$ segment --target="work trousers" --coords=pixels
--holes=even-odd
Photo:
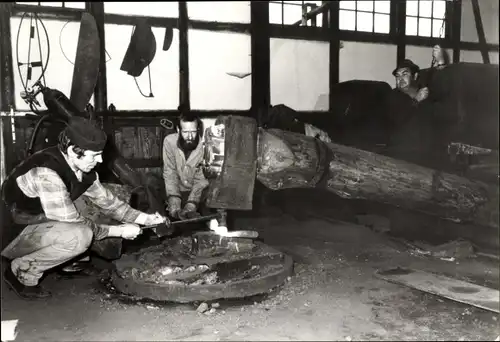
[[[72,223],[56,221],[48,221],[42,223],[29,225],[1,252],[2,256],[11,260],[11,269],[21,283],[27,286],[33,286],[37,285],[44,272],[62,264],[78,256],[87,251],[92,242],[93,237],[93,233],[90,227],[81,223]]]

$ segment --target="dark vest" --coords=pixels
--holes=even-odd
[[[60,177],[64,183],[73,201],[82,195],[93,183],[96,179],[96,173],[93,171],[89,173],[84,173],[81,183],[77,178],[56,145],[35,153],[31,156],[22,162],[12,170],[2,185],[0,206],[2,231],[3,243],[4,247],[6,242],[14,237],[5,235],[6,231],[13,233],[9,227],[12,227],[13,223],[10,213],[10,210],[14,204],[17,210],[34,215],[43,213],[43,209],[39,198],[31,198],[26,196],[17,185],[16,179],[35,167],[43,167],[48,168],[56,172]]]
[[[84,173],[81,183],[77,178],[57,146],[54,146],[35,153],[27,159],[19,164],[8,176],[3,186],[3,194],[5,202],[9,206],[15,203],[17,209],[23,211],[34,214],[42,213],[43,211],[39,198],[31,198],[26,196],[19,188],[16,181],[17,178],[35,167],[43,167],[48,168],[56,172],[60,177],[64,183],[73,201],[79,197],[92,185],[96,178],[96,172]]]

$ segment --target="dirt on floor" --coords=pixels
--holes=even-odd
[[[376,270],[398,266],[434,272],[497,289],[499,285],[498,261],[480,257],[458,259],[452,262],[430,257],[410,254],[406,247],[364,226],[326,219],[305,216],[295,217],[275,211],[256,217],[239,217],[235,223],[239,229],[256,229],[265,243],[290,255],[295,260],[294,275],[281,287],[264,298],[234,301],[219,301],[217,309],[200,314],[196,309],[200,303],[174,304],[126,301],[104,290],[97,277],[66,279],[50,274],[42,283],[55,294],[50,300],[30,302],[20,299],[2,283],[2,320],[19,319],[17,341],[159,341],[186,340],[191,341],[214,340],[345,340],[494,340],[500,333],[498,314],[388,282],[373,276]]]

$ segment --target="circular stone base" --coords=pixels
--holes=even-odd
[[[118,291],[128,295],[155,300],[183,303],[248,297],[269,292],[274,288],[284,283],[287,277],[291,275],[293,270],[293,262],[290,257],[262,243],[240,238],[222,238],[217,235],[200,233],[190,237],[182,237],[167,240],[163,244],[143,249],[133,254],[123,255],[121,259],[115,261],[116,268],[111,275],[111,281]]]

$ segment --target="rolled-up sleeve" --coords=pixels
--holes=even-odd
[[[39,197],[42,208],[46,219],[63,222],[79,223],[83,223],[92,229],[95,239],[100,240],[108,235],[108,230],[99,226],[89,219],[81,215],[76,208],[64,183],[57,173],[49,168],[39,167],[32,169],[28,172],[17,179],[17,182],[21,190],[29,197]]]
[[[120,222],[134,223],[141,212],[133,208],[128,204],[124,202],[117,197],[108,189],[104,187],[97,177],[93,184],[91,185],[83,195],[90,199],[92,203],[98,206],[104,214]]]

